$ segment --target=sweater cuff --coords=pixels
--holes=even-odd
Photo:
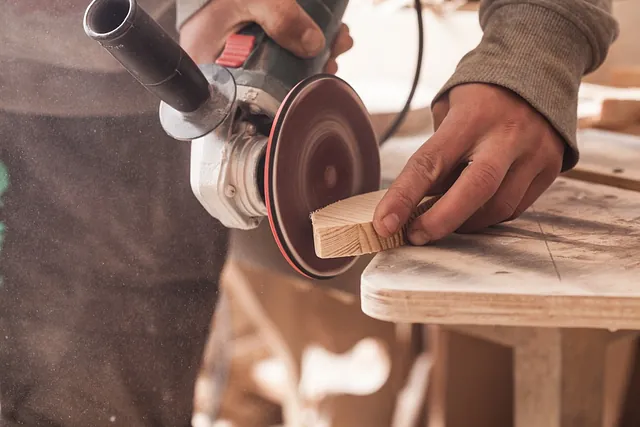
[[[186,22],[197,12],[210,2],[212,0],[176,0],[176,27],[179,31]]]
[[[497,85],[509,89],[521,97],[546,118],[568,145],[563,162],[563,172],[574,167],[579,157],[576,140],[578,92],[581,78],[592,62],[592,53],[589,41],[573,23],[555,11],[534,4],[506,4],[489,11],[490,15],[483,17],[484,34],[480,44],[461,59],[453,75],[435,97],[433,103],[437,102],[450,88],[467,83],[484,83]]]

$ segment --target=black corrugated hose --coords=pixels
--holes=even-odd
[[[422,7],[421,0],[414,0],[414,7],[416,12],[418,24],[418,46],[416,70],[410,92],[403,108],[397,115],[392,123],[380,139],[380,146],[382,146],[398,129],[404,120],[409,110],[416,90],[419,82],[423,60],[424,40],[424,35],[422,11]]]

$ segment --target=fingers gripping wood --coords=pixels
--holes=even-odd
[[[373,227],[373,220],[375,209],[387,190],[381,190],[348,198],[329,205],[312,213],[311,218],[313,228],[315,252],[319,258],[336,258],[375,253],[409,244],[406,235],[408,226],[412,220],[424,213],[435,203],[437,197],[425,198],[418,206],[405,226],[397,233],[387,238],[380,236]]]

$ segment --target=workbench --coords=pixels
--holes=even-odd
[[[435,244],[423,247],[405,247],[377,254],[361,276],[361,309],[373,318],[396,323],[418,323],[442,326],[444,331],[454,331],[512,349],[513,409],[512,422],[517,427],[601,427],[613,424],[614,415],[605,414],[605,360],[608,347],[620,340],[628,339],[640,330],[640,193],[630,190],[640,182],[636,170],[640,160],[640,139],[588,130],[578,134],[583,158],[574,172],[558,179],[538,201],[517,220],[499,225],[475,235],[453,235]],[[409,138],[383,150],[383,163],[388,183],[415,148]],[[430,425],[461,425],[449,422],[447,415],[431,413]],[[496,389],[496,400],[505,395]],[[484,390],[489,397],[493,390]]]

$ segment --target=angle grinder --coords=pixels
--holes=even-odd
[[[356,92],[342,79],[322,72],[330,54],[330,47],[339,30],[348,0],[298,0],[300,5],[324,32],[327,47],[321,54],[312,59],[302,59],[279,46],[256,24],[250,24],[228,38],[223,51],[215,63],[198,66],[174,40],[133,0],[93,0],[84,13],[85,33],[104,48],[147,89],[160,99],[159,116],[161,124],[169,136],[181,141],[191,141],[190,181],[193,192],[205,209],[226,227],[246,230],[255,228],[267,217],[277,245],[288,263],[303,276],[315,279],[328,279],[343,273],[356,262],[356,258],[320,259],[315,255],[310,213],[329,204],[351,196],[380,189],[381,180],[379,146],[367,110]]]

